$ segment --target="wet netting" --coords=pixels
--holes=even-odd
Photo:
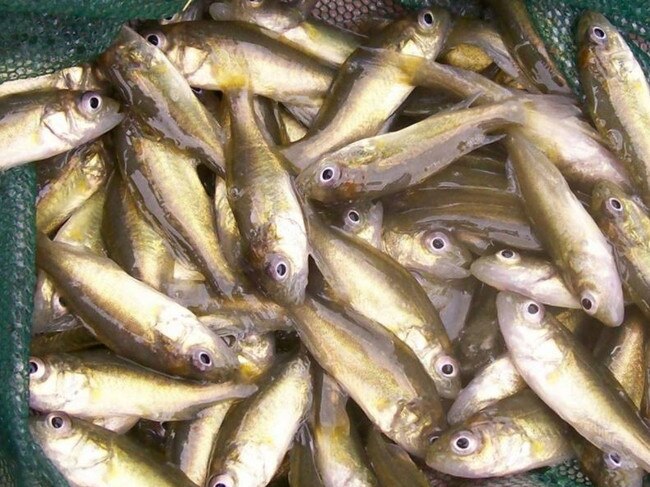
[[[0,347],[0,485],[4,487],[65,486],[65,482],[33,443],[28,431],[27,370],[33,291],[35,280],[34,249],[34,218],[35,178],[33,167],[28,165],[0,173]],[[0,1],[0,82],[39,75],[91,60],[108,47],[121,25],[129,20],[160,18],[182,9],[185,0],[38,0]],[[589,9],[603,13],[623,32],[636,54],[646,73],[650,75],[650,9],[646,0],[526,0],[534,23],[574,90],[579,90],[575,64],[576,50],[573,33],[576,20],[582,11]],[[317,0],[313,14],[324,20],[349,28],[359,27],[367,18],[399,15],[403,10],[434,4],[448,8],[457,15],[480,17],[487,14],[479,2],[467,0],[327,0]],[[570,462],[557,467],[510,478],[468,482],[441,476],[431,478],[431,484],[437,487],[466,486],[522,487],[591,485],[574,463]]]

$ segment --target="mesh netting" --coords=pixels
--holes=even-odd
[[[0,173],[0,270],[0,385],[0,479],[0,485],[22,487],[67,485],[31,441],[27,427],[27,371],[25,366],[28,354],[34,279],[34,211],[35,181],[33,167],[27,166]],[[0,82],[43,74],[91,60],[109,45],[121,24],[132,19],[159,18],[179,10],[185,0],[32,0],[0,1]],[[578,90],[575,62],[576,50],[573,37],[573,29],[578,15],[587,8],[604,13],[626,36],[646,72],[650,75],[650,31],[650,10],[646,0],[526,0],[534,22],[574,89]],[[399,3],[411,8],[434,4],[450,9],[454,14],[480,17],[483,13],[480,2],[471,0],[338,0],[318,0],[313,13],[322,19],[349,28],[361,25],[367,17],[393,16],[403,10]],[[467,481],[441,476],[431,477],[432,486],[536,487],[543,486],[577,487],[591,484],[573,461],[554,468],[506,479],[491,479],[483,481]]]

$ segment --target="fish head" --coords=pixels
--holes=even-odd
[[[615,64],[618,58],[628,59],[631,53],[627,44],[616,28],[607,19],[604,15],[596,12],[588,11],[579,19],[577,30],[577,38],[579,46],[578,64],[584,69],[591,64],[596,64],[601,73],[613,73],[616,68]]]
[[[503,282],[514,277],[513,273],[521,262],[521,257],[520,253],[513,249],[506,248],[498,251],[496,253],[482,256],[474,261],[471,266],[471,272],[476,278],[482,281],[486,280]]]
[[[305,168],[295,179],[296,188],[308,198],[324,202],[330,202],[338,200],[345,199],[344,195],[351,191],[356,192],[354,183],[346,182],[348,172],[346,166],[341,158],[335,153],[324,156],[324,157]]]
[[[391,50],[406,55],[418,57],[434,61],[441,50],[452,25],[451,16],[445,9],[431,7],[416,12],[404,18],[390,23],[368,42],[369,47],[373,47]]]
[[[32,436],[41,447],[46,456],[56,465],[60,467],[60,460],[64,460],[66,464],[71,461],[76,462],[80,462],[84,459],[81,455],[73,461],[73,455],[81,453],[79,446],[83,446],[85,436],[83,431],[75,427],[76,420],[61,412],[52,412],[44,416],[34,416],[29,418],[29,426]]]
[[[339,221],[336,223],[347,232],[352,233],[367,241],[371,242],[376,248],[380,244],[383,219],[383,206],[381,202],[363,201],[358,201],[350,205],[345,206],[340,212]]]
[[[635,203],[632,200],[623,190],[613,183],[603,180],[596,184],[592,193],[591,210],[599,224],[607,222],[621,225],[633,212]]]
[[[41,122],[56,138],[72,148],[96,138],[109,131],[121,122],[124,116],[120,111],[120,105],[117,101],[102,94],[91,91],[85,92],[61,91],[54,101],[45,107]]]
[[[306,250],[306,245],[305,250],[298,253],[288,252],[280,248],[265,255],[262,265],[260,282],[262,287],[269,296],[276,301],[288,305],[296,305],[301,303],[304,299],[307,282],[308,264]]]
[[[544,317],[546,312],[545,308],[541,303],[516,293],[503,291],[498,293],[496,301],[499,326],[504,336],[508,335],[515,339],[521,334],[526,334],[533,330],[542,330]]]
[[[88,398],[82,396],[90,391],[89,382],[92,378],[82,373],[75,373],[70,366],[66,365],[66,360],[57,360],[55,356],[32,357],[28,361],[30,399],[29,400],[31,408],[41,411],[48,411],[65,410],[76,403],[82,404],[86,402]],[[66,388],[66,394],[61,394],[61,387]]]
[[[413,249],[416,259],[422,263],[424,270],[429,269],[432,275],[442,278],[457,279],[468,277],[470,275],[468,268],[473,259],[471,252],[459,241],[447,231],[440,229],[428,229],[424,231],[418,232]]]
[[[281,33],[296,26],[305,19],[304,15],[299,9],[293,8],[286,3],[278,0],[237,0],[225,1],[224,0],[213,2],[209,8],[209,12],[212,18],[219,21],[241,21],[255,24],[259,26],[270,30],[274,32]]]

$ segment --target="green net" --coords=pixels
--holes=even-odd
[[[0,256],[0,368],[0,446],[0,486],[66,486],[65,482],[33,443],[28,431],[27,370],[33,290],[35,279],[34,256],[34,212],[35,180],[33,167],[27,166],[0,173]],[[33,0],[12,1],[0,0],[0,82],[43,74],[91,60],[109,45],[122,23],[132,19],[159,18],[179,10],[185,2],[181,0]],[[590,9],[602,12],[623,32],[636,54],[646,73],[650,75],[650,9],[646,0],[526,0],[534,23],[574,89],[579,92],[575,64],[576,50],[573,35],[576,20],[583,10]],[[471,0],[338,0],[318,0],[313,11],[320,18],[347,27],[358,25],[366,18],[393,15],[401,10],[400,3],[409,8],[420,7],[432,3],[449,9],[456,14],[480,17],[483,12],[480,2]],[[511,478],[474,482],[432,479],[432,485],[478,485],[498,487],[526,487],[549,486],[572,487],[591,485],[573,461],[557,467]]]

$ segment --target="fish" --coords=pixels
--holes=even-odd
[[[644,208],[638,204],[628,195],[614,184],[604,181],[594,188],[591,207],[598,225],[611,244],[624,288],[636,305],[643,311],[646,316],[650,316],[650,248],[648,244],[650,236],[650,221]]]
[[[376,248],[382,248],[383,206],[380,201],[375,202],[371,201],[356,201],[348,205],[346,205],[331,211],[325,211],[321,213],[326,219],[330,215],[329,222],[345,231],[362,239],[371,245]]]
[[[423,367],[411,350],[392,334],[376,324],[349,319],[335,303],[307,295],[304,303],[291,309],[297,331],[302,342],[319,364],[359,406],[376,426],[408,452],[423,458],[430,439],[438,436],[446,425],[443,408],[433,383]]]
[[[181,150],[168,140],[155,138],[134,119],[128,118],[113,134],[120,173],[141,214],[163,235],[174,251],[176,256],[193,263],[201,270],[216,291],[228,297],[238,293],[243,285],[242,276],[230,267],[218,242],[213,205],[204,190],[196,171],[197,158],[187,151]],[[194,198],[188,199],[187,194],[192,194]]]
[[[78,353],[47,354],[40,357],[33,356],[29,358],[30,384],[30,407],[39,411],[59,411],[84,419],[127,416],[147,419],[160,422],[191,419],[202,409],[222,401],[246,397],[255,392],[257,386],[230,382],[215,384],[202,384],[171,378],[136,365],[104,351],[87,351]],[[112,396],[117,388],[125,393],[118,399]]]
[[[650,87],[642,69],[624,38],[604,15],[594,12],[585,12],[580,19],[577,30],[577,38],[579,45],[578,62],[580,82],[586,97],[586,105],[596,128],[609,147],[624,164],[637,190],[646,204],[650,204],[650,147],[647,136],[650,125]]]
[[[450,24],[449,14],[445,11],[424,9],[413,17],[400,20],[390,24],[365,45],[355,50],[341,67],[321,108],[305,136],[297,142],[283,149],[283,153],[293,165],[296,172],[300,172],[325,154],[359,139],[376,135],[381,129],[385,122],[406,99],[415,86],[410,76],[399,67],[399,61],[403,56],[434,60],[441,48]]]
[[[311,363],[305,355],[298,355],[276,365],[261,382],[257,392],[231,409],[222,423],[214,449],[210,466],[207,487],[263,487],[270,481],[290,446],[294,436],[312,404]]]
[[[313,448],[313,441],[311,434],[307,425],[303,425],[299,430],[294,440],[294,443],[289,453],[289,464],[288,482],[290,487],[325,487],[316,467],[312,452]]]
[[[119,174],[115,172],[108,183],[107,194],[101,232],[108,251],[108,256],[117,263],[131,276],[149,285],[158,291],[162,291],[167,283],[172,279],[174,268],[174,259],[168,245],[164,239],[149,223],[140,212],[126,185]]]
[[[0,143],[3,149],[0,159],[0,167],[4,170],[30,162],[47,159],[71,150],[104,134],[120,123],[124,116],[119,103],[113,99],[94,91],[48,90],[13,94],[0,98]]]
[[[366,486],[379,487],[378,481],[370,466],[366,464],[365,454],[358,434],[351,422],[346,410],[347,396],[330,376],[324,373],[316,373],[314,379],[314,411],[311,423],[315,464],[324,485],[328,487],[335,487],[345,485],[361,487]]]
[[[119,33],[116,41],[100,58],[100,65],[126,105],[130,113],[135,115],[156,134],[174,141],[177,148],[193,150],[205,163],[223,174],[224,168],[223,141],[224,135],[218,123],[207,109],[199,101],[182,75],[160,51],[143,37],[125,25]]]
[[[538,229],[545,248],[567,284],[579,299],[582,309],[608,326],[619,326],[623,319],[623,299],[621,282],[610,246],[594,221],[572,192],[559,170],[533,145],[520,134],[511,134],[507,144],[516,180],[521,191],[527,213],[534,226]],[[558,207],[563,209],[561,214],[556,211]]]
[[[234,84],[239,87],[245,79],[248,87],[256,94],[282,102],[305,106],[319,107],[334,77],[334,71],[315,58],[284,44],[273,32],[245,22],[192,21],[174,24],[144,31],[142,35],[162,51],[192,87],[213,90],[227,90]],[[284,72],[287,76],[276,76]]]
[[[360,239],[349,235],[340,229],[327,225],[310,209],[306,215],[308,235],[311,248],[311,256],[334,294],[334,300],[344,303],[346,308],[382,325],[411,348],[433,380],[440,396],[453,399],[460,389],[459,365],[453,354],[451,343],[437,312],[426,294],[413,276],[393,259]],[[356,279],[350,279],[350,275],[355,275]]]
[[[112,158],[99,139],[43,162],[38,165],[43,169],[38,171],[40,189],[37,196],[36,209],[36,226],[40,231],[49,234],[56,230],[90,197],[101,188],[105,186],[112,168]]]
[[[427,465],[436,470],[459,477],[470,478],[496,477],[515,474],[544,466],[552,466],[569,459],[574,455],[567,438],[568,428],[552,410],[548,407],[531,390],[523,390],[517,394],[506,398],[486,408],[444,432],[438,440],[430,446],[427,456]]]
[[[520,295],[503,291],[497,296],[497,305],[500,328],[514,364],[528,385],[545,403],[582,436],[608,455],[612,454],[631,459],[645,470],[650,464],[650,431],[638,414],[636,407],[606,367],[600,364],[545,308],[542,304]]]
[[[555,266],[546,260],[538,257],[506,248],[499,251],[494,254],[483,256],[473,262],[470,269],[473,276],[496,289],[515,292],[529,297],[546,305],[577,309],[581,308],[581,304],[569,288]]]
[[[233,268],[243,268],[245,261],[244,252],[242,247],[241,236],[232,209],[228,200],[228,191],[225,180],[217,176],[215,179],[214,200],[214,205],[216,221],[216,229],[219,242],[225,257],[229,264]]]
[[[296,179],[296,184],[310,198],[326,203],[359,198],[371,199],[393,194],[418,184],[446,167],[461,156],[501,138],[494,133],[508,126],[522,123],[524,118],[522,105],[515,99],[494,104],[439,113],[398,131],[358,140],[319,158],[316,162],[304,169]]]
[[[53,412],[45,416],[30,417],[29,426],[31,433],[45,454],[71,485],[83,487],[116,487],[126,485],[137,487],[144,487],[153,484],[163,487],[196,487],[181,471],[154,457],[140,445],[125,437],[77,418],[73,418],[64,413]]]
[[[287,169],[288,164],[265,138],[258,125],[252,102],[252,96],[249,91],[225,92],[225,99],[231,114],[231,139],[228,148],[226,184],[229,202],[242,238],[242,245],[252,271],[262,290],[279,303],[286,304],[298,303],[303,299],[307,283],[308,261],[308,242],[301,204]]]
[[[64,297],[70,309],[82,319],[84,324],[103,343],[116,353],[159,371],[188,378],[220,380],[237,366],[236,358],[223,341],[204,327],[195,315],[166,296],[130,276],[111,260],[67,244],[54,242],[41,234],[37,240],[37,265],[46,271]]]
[[[106,84],[97,70],[94,66],[87,64],[69,67],[44,75],[15,80],[6,81],[0,84],[0,97],[29,92],[40,91],[61,90],[84,91],[93,91],[104,92],[106,89]]]

